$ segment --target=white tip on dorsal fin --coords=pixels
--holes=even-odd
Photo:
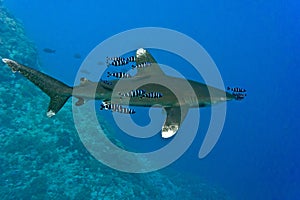
[[[152,64],[148,67],[140,68],[137,69],[137,76],[140,77],[154,75],[158,76],[162,75],[166,75],[164,73],[159,66],[157,62],[150,53],[146,50],[142,48],[141,48],[136,51],[136,65],[137,65],[145,63],[150,63]]]
[[[136,57],[139,58],[145,54],[146,54],[146,50],[142,48],[141,48],[139,49],[138,49],[136,53]]]

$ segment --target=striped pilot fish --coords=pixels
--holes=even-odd
[[[145,63],[141,63],[137,65],[132,65],[132,69],[137,68],[142,68],[146,67],[151,66],[151,63],[149,62],[143,62]]]
[[[236,87],[232,88],[233,87],[227,87],[227,90],[229,90],[233,92],[246,92],[246,89]]]
[[[143,94],[142,98],[143,97],[152,98],[161,98],[163,95],[161,93],[157,92],[151,92],[149,93]]]
[[[247,95],[246,93],[246,89],[236,87],[232,88],[233,87],[227,87],[227,90],[232,92],[231,95],[232,93],[233,97],[234,95],[236,100],[240,100],[244,99]]]
[[[111,65],[116,66],[122,66],[128,64],[128,61],[126,60],[115,60],[117,61],[113,61],[111,64]]]
[[[134,114],[136,113],[134,109],[127,108],[120,106],[122,105],[117,104],[113,104],[106,102],[102,102],[102,104],[100,106],[100,110],[110,110],[114,112],[117,112],[127,114]]]
[[[135,56],[131,56],[126,58],[122,57],[106,57],[106,62],[108,67],[110,64],[114,66],[122,66],[128,64],[130,62],[134,62],[136,61],[136,57]],[[108,61],[112,61],[111,63]]]
[[[122,107],[121,111],[119,111],[120,113],[129,114],[134,114],[137,112],[133,109],[128,108],[124,107],[126,108]]]
[[[122,109],[122,106],[118,104],[111,104],[107,102],[102,102],[102,104],[100,106],[100,110],[108,110],[117,111]]]
[[[237,100],[242,100],[248,95],[246,93],[234,92],[232,94],[235,98]]]
[[[127,57],[126,60],[126,61],[131,62],[135,62],[136,61],[136,57],[134,56],[129,56],[131,57]]]
[[[106,76],[108,77],[112,76],[118,78],[131,78],[131,75],[127,73],[123,72],[118,72],[110,73],[112,72],[107,72],[108,75]]]
[[[109,61],[123,61],[126,59],[123,57],[106,57],[106,61],[108,62]]]
[[[132,91],[125,93],[121,93],[120,91],[119,95],[125,97],[139,97],[143,96],[146,92],[147,91],[140,89],[136,89],[138,90],[130,90]]]
[[[123,62],[121,61],[125,61],[125,58],[121,57],[106,57],[106,63],[108,67],[110,64],[114,65],[111,63],[109,62],[111,61],[115,64],[119,64]]]
[[[136,61],[136,57],[134,56],[129,56],[131,57],[127,57],[126,59],[123,57],[106,57],[107,62],[110,61],[125,61],[125,60],[129,62],[135,62]]]

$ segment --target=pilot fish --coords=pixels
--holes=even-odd
[[[228,87],[227,86],[227,90],[231,90],[233,92],[246,92],[246,89],[235,87],[236,88]]]
[[[135,62],[136,61],[136,57],[134,56],[129,56],[131,57],[127,57],[126,59],[123,57],[106,57],[107,63],[110,59],[110,61],[125,61],[125,60],[129,62]]]
[[[145,90],[139,89],[137,90],[130,90],[132,91],[125,93],[121,93],[120,91],[119,95],[125,97],[136,97],[143,96],[146,92]]]
[[[247,95],[246,93],[246,89],[236,87],[232,88],[233,87],[227,87],[227,91],[228,90],[232,92],[231,94],[235,97],[236,100],[240,100],[244,99]]]
[[[121,57],[106,57],[106,61],[107,67],[111,64],[115,66],[121,66],[122,62],[125,61],[125,58]],[[108,62],[110,61],[114,61],[112,63]]]
[[[126,59],[122,57],[106,57],[107,63],[109,60],[114,61],[123,61]]]
[[[161,98],[163,95],[161,93],[157,92],[151,92],[149,93],[143,94],[142,98],[143,97],[152,98]]]
[[[102,102],[102,104],[100,106],[100,110],[104,110],[102,109],[107,110],[117,111],[122,109],[122,106],[118,104],[111,104],[107,102]]]
[[[113,61],[111,64],[111,65],[116,66],[122,66],[128,64],[128,61],[124,60],[115,60],[117,61]]]
[[[126,108],[125,108],[118,104],[113,104],[106,102],[102,102],[102,104],[100,106],[100,110],[110,110],[114,112],[117,112],[127,114],[132,114],[136,113],[134,109]]]
[[[232,94],[235,98],[237,100],[242,100],[248,95],[244,93],[234,92]]]
[[[143,62],[145,63],[141,63],[137,65],[132,65],[132,69],[137,68],[142,68],[150,66],[152,64],[149,62]]]
[[[125,107],[126,108],[122,107],[121,111],[119,111],[120,113],[129,114],[135,114],[136,113],[134,109],[127,108]]]
[[[108,75],[106,76],[108,77],[112,76],[118,78],[131,78],[131,75],[127,73],[121,72],[115,72],[113,73],[107,72]]]
[[[131,57],[127,57],[126,60],[126,61],[131,62],[135,62],[136,61],[136,57],[134,56],[129,56]]]

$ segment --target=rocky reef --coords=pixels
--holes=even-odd
[[[33,42],[29,40],[25,33],[23,25],[10,14],[6,8],[2,6],[3,1],[0,1],[0,52],[1,52],[0,56],[8,58],[17,60],[24,63],[24,64],[29,66],[38,67],[37,65],[38,61],[37,50]]]
[[[132,174],[119,172],[107,167],[96,160],[85,148],[80,140],[74,125],[72,114],[71,102],[69,101],[57,115],[53,118],[46,117],[46,110],[48,106],[49,98],[31,83],[17,73],[13,74],[8,67],[1,65],[0,70],[0,157],[0,199],[125,199],[194,199],[230,199],[227,195],[220,190],[198,182],[193,182],[182,177],[171,178],[158,172],[143,174]],[[36,66],[38,56],[34,44],[26,37],[23,26],[12,17],[7,10],[0,6],[0,33],[1,40],[0,55],[17,60],[25,65]],[[100,115],[99,119],[109,135],[114,132]]]
[[[158,172],[143,174],[132,174],[116,171],[98,162],[84,147],[77,133],[72,119],[71,102],[67,103],[61,111],[53,118],[47,118],[45,112],[48,105],[49,98],[31,83],[22,78],[16,79],[14,74],[8,73],[9,69],[0,69],[2,81],[0,85],[0,125],[0,171],[1,175],[0,184],[0,199],[7,199],[150,199],[191,199],[197,196],[206,199],[229,199],[227,195],[218,189],[196,182],[192,182],[184,177],[171,178]],[[99,116],[99,120],[108,133],[113,133],[106,121]]]

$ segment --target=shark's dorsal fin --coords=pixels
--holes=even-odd
[[[144,63],[151,63],[151,65],[147,67],[137,68],[137,72],[136,77],[155,76],[160,76],[165,75],[163,71],[161,69],[157,62],[149,52],[142,48],[141,48],[136,51],[136,65],[138,65]]]
[[[164,108],[167,114],[167,115],[166,119],[162,128],[162,137],[165,138],[169,138],[173,136],[178,130],[185,117],[188,112],[188,107],[187,107],[181,106],[183,107],[166,107]]]

